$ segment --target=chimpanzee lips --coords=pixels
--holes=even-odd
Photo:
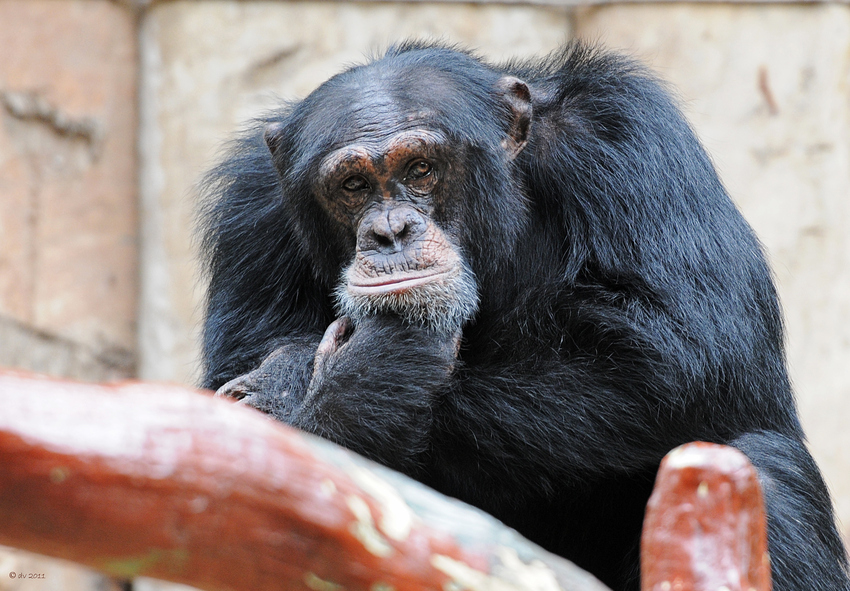
[[[394,274],[377,277],[373,280],[365,280],[360,278],[356,281],[349,282],[348,288],[351,293],[357,295],[375,295],[404,292],[410,289],[434,282],[440,282],[448,277],[450,271],[433,271],[419,274]]]

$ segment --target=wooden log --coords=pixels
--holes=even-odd
[[[210,590],[416,591],[428,589],[515,591],[522,589],[604,591],[603,584],[565,560],[545,552],[489,516],[331,444],[283,426],[250,409],[181,387],[133,383],[100,385],[74,383],[13,372],[0,372],[0,543],[75,561],[123,579],[144,575],[183,583]]]
[[[771,585],[764,506],[757,473],[744,454],[734,448],[706,443],[691,443],[671,451],[662,462],[647,509],[642,538],[641,567],[643,591],[770,591]]]

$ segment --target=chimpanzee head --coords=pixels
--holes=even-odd
[[[334,290],[339,312],[355,319],[369,314],[391,312],[411,322],[443,331],[456,331],[475,314],[478,303],[477,280],[496,273],[507,263],[525,216],[525,198],[512,163],[528,141],[532,111],[529,87],[514,77],[500,75],[471,56],[439,49],[408,46],[392,50],[382,60],[348,70],[325,83],[296,106],[284,120],[268,125],[264,136],[282,180],[284,197],[294,229],[315,262],[317,272]]]

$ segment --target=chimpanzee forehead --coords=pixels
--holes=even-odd
[[[475,94],[459,86],[450,75],[435,68],[423,67],[389,68],[374,64],[348,71],[319,88],[309,98],[311,127],[324,128],[322,135],[329,140],[328,131],[332,136],[332,149],[357,142],[382,142],[401,132],[424,129],[449,131],[455,125],[469,127],[466,118],[479,114],[482,110],[476,107]]]
[[[435,127],[439,117],[437,105],[423,97],[403,96],[385,87],[367,87],[353,93],[345,111],[341,112],[338,130],[342,133],[341,141],[346,144],[354,142],[382,142],[402,132]]]

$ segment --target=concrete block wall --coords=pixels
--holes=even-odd
[[[600,41],[640,57],[671,83],[731,192],[770,252],[786,315],[790,366],[811,447],[831,486],[845,536],[850,539],[850,267],[850,6],[846,3],[561,3],[467,4],[463,3],[194,0],[149,2],[141,0],[0,0],[0,364],[92,380],[128,377],[193,383],[197,375],[197,338],[201,297],[191,239],[193,185],[235,129],[282,98],[301,98],[328,76],[403,37],[436,37],[474,47],[491,59],[542,54],[575,36]],[[112,584],[93,573],[15,552],[0,552],[0,591],[60,589],[86,591]],[[51,573],[51,581],[22,581],[5,578],[12,564]],[[159,584],[143,580],[135,588],[153,591]]]
[[[0,363],[79,377],[106,379],[134,374],[138,280],[138,234],[136,164],[136,49],[134,17],[113,3],[85,1],[52,2],[0,0],[0,278]]]

